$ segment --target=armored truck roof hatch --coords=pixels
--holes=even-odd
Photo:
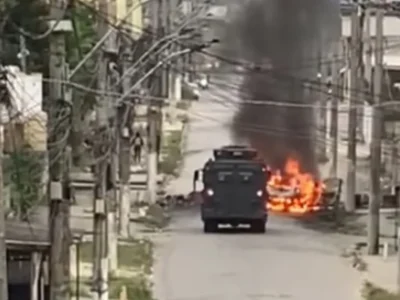
[[[216,160],[221,159],[235,159],[248,160],[252,160],[256,158],[257,156],[257,151],[253,149],[244,147],[245,146],[227,146],[219,149],[215,149],[214,152],[214,157]]]

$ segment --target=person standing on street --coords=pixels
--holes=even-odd
[[[138,131],[135,135],[133,142],[134,154],[134,161],[136,164],[140,164],[141,160],[141,154],[144,143],[142,138],[139,132]]]

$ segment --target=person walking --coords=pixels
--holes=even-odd
[[[136,164],[140,164],[141,160],[141,156],[142,150],[144,143],[142,138],[139,132],[137,132],[133,140],[134,156],[134,161]]]

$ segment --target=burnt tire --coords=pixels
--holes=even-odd
[[[251,231],[255,233],[265,233],[266,231],[266,225],[264,220],[260,220],[258,221],[254,221],[250,224],[251,228]]]
[[[208,221],[204,221],[203,228],[204,233],[210,233],[217,232],[218,228],[218,223],[214,221],[206,220]]]

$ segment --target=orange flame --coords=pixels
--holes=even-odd
[[[273,172],[267,186],[269,193],[268,209],[273,211],[295,213],[300,214],[319,210],[321,206],[321,196],[324,188],[322,183],[314,179],[312,175],[308,173],[302,172],[299,162],[293,158],[289,158],[286,163],[283,174],[279,171]]]

